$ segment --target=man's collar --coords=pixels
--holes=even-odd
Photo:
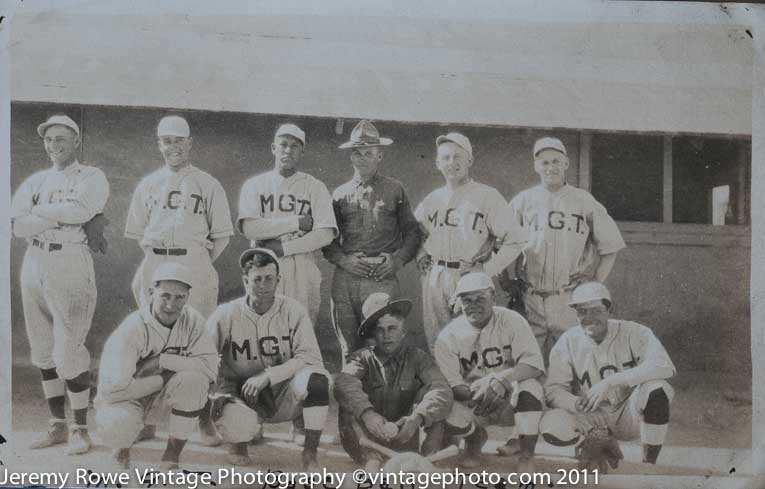
[[[354,173],[354,177],[352,178],[352,182],[354,182],[355,186],[367,185],[371,185],[377,182],[379,178],[380,174],[378,170],[370,179],[365,182],[358,173]]]
[[[394,352],[390,354],[385,353],[376,345],[372,350],[373,354],[383,363],[385,363],[390,360],[397,361],[402,357],[403,357],[407,349],[406,340],[405,338],[401,343],[398,349]]]

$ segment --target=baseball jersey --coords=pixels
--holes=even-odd
[[[54,167],[34,173],[24,181],[12,198],[11,207],[11,218],[15,219],[30,214],[59,222],[59,227],[41,232],[35,237],[46,242],[81,244],[87,243],[87,239],[81,225],[90,220],[94,215],[102,212],[109,195],[109,185],[104,173],[98,168],[81,164],[76,161],[61,171]]]
[[[306,234],[306,232],[299,229],[299,215],[310,215],[313,220],[313,229],[331,228],[337,236],[337,226],[330,195],[324,183],[312,176],[299,171],[286,179],[275,170],[251,178],[245,182],[240,194],[237,226],[241,233],[244,219],[264,219],[269,220],[267,235],[263,235],[261,239],[281,238],[285,255],[291,255],[289,242]],[[251,245],[256,247],[256,241],[252,241]]]
[[[564,408],[573,411],[576,398],[572,392],[577,390],[584,395],[596,384],[608,376],[621,373],[623,384],[609,390],[608,399],[611,406],[618,406],[630,396],[633,387],[649,380],[657,380],[671,377],[675,372],[675,367],[664,347],[649,328],[634,322],[609,319],[608,324],[608,334],[599,345],[588,337],[581,326],[572,327],[562,335],[551,351],[548,375],[545,385],[545,394],[551,406]]]
[[[130,390],[139,362],[160,355],[160,367],[175,371],[194,371],[202,373],[212,382],[216,380],[218,369],[218,354],[212,339],[207,333],[205,326],[205,319],[191,307],[185,306],[175,324],[170,328],[163,325],[155,318],[147,307],[131,313],[117,328],[108,339],[101,355],[98,386],[98,397],[108,401]]]
[[[524,270],[518,274],[536,290],[556,291],[568,285],[574,280],[594,277],[597,256],[613,253],[625,247],[625,243],[617,226],[604,207],[589,192],[566,184],[556,192],[551,192],[540,185],[519,193],[510,203],[511,212],[528,233],[528,242],[524,251]]]
[[[129,238],[139,240],[142,247],[153,247],[166,248],[198,246],[212,248],[211,240],[231,236],[233,232],[229,207],[224,189],[218,181],[207,173],[190,165],[175,172],[168,167],[164,166],[146,177],[140,182],[133,195],[126,223],[125,236]]]
[[[415,212],[415,217],[428,233],[423,249],[436,260],[471,262],[473,257],[490,238],[496,237],[499,245],[523,244],[526,240],[523,230],[506,212],[507,202],[496,189],[472,180],[453,191],[445,186],[430,193],[418,206]]]
[[[262,315],[258,314],[248,305],[246,296],[219,306],[208,320],[207,328],[221,355],[221,392],[238,394],[238,386],[241,381],[265,371],[268,375],[272,386],[291,378],[300,370],[307,366],[323,367],[322,357],[307,310],[298,302],[288,297],[277,295],[271,308]]]
[[[520,314],[505,308],[494,306],[493,316],[483,329],[478,329],[471,325],[463,315],[452,320],[439,334],[434,347],[435,360],[451,387],[468,384],[493,372],[499,373],[520,363],[526,364],[544,372],[543,359],[537,342],[526,320]]]

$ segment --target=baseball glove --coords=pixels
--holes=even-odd
[[[612,436],[608,428],[600,427],[591,429],[585,436],[583,441],[575,450],[576,457],[579,461],[578,465],[579,469],[593,470],[598,469],[600,473],[604,474],[608,472],[608,464],[614,469],[618,468],[619,463],[624,457],[617,440]]]
[[[504,383],[498,378],[494,376],[489,376],[474,393],[473,401],[475,406],[473,411],[476,416],[488,416],[499,409],[503,407],[510,393]]]
[[[104,229],[110,222],[103,213],[100,213],[95,215],[92,219],[82,226],[87,237],[87,243],[92,252],[98,252],[105,254],[108,248],[108,243],[104,236]]]

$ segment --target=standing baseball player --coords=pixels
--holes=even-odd
[[[324,368],[321,354],[307,310],[294,299],[276,294],[280,275],[279,260],[270,249],[256,248],[245,251],[240,258],[246,296],[219,306],[208,321],[208,330],[213,337],[222,358],[220,376],[212,404],[211,417],[222,440],[230,443],[229,462],[234,465],[245,465],[249,464],[248,443],[258,434],[261,423],[276,423],[293,420],[302,416],[305,428],[304,446],[302,455],[303,471],[318,471],[317,450],[329,407],[329,374]]]
[[[96,400],[96,418],[102,441],[113,450],[113,461],[119,469],[127,469],[130,464],[130,448],[138,439],[145,422],[156,424],[163,415],[169,414],[169,437],[161,461],[161,470],[174,470],[178,468],[180,455],[190,434],[196,426],[199,413],[206,403],[209,384],[216,379],[218,368],[218,355],[212,339],[207,335],[204,318],[191,307],[186,306],[194,280],[191,271],[183,265],[172,262],[164,262],[155,269],[149,289],[148,302],[140,309],[129,315],[109,337],[102,353],[99,374],[98,394]]]
[[[295,299],[307,307],[312,324],[316,325],[321,301],[320,293],[321,275],[316,262],[316,252],[331,242],[338,233],[330,195],[324,183],[313,177],[298,170],[305,148],[306,140],[304,131],[294,124],[283,124],[277,129],[271,148],[274,159],[274,170],[251,178],[243,186],[239,201],[238,229],[251,241],[251,247],[265,247],[271,249],[280,259],[281,280],[276,293]]]
[[[454,293],[455,287],[461,276],[471,271],[483,271],[493,278],[516,259],[526,242],[525,235],[518,225],[506,214],[507,202],[496,189],[472,180],[469,173],[473,160],[472,146],[468,138],[459,133],[451,132],[436,139],[437,152],[436,165],[446,181],[446,185],[432,192],[420,203],[415,212],[415,216],[427,237],[418,253],[417,266],[423,274],[423,326],[428,345],[432,348],[439,331],[455,317]]]
[[[183,264],[191,270],[193,283],[188,303],[207,318],[217,306],[219,277],[212,263],[223,252],[233,232],[229,207],[224,189],[218,181],[207,173],[190,164],[190,154],[192,143],[189,126],[185,119],[178,116],[167,116],[162,119],[157,127],[158,145],[165,162],[164,166],[143,179],[134,192],[126,222],[125,236],[139,241],[145,256],[135,275],[132,285],[133,293],[139,306],[146,302],[151,276],[159,264],[170,261]]]
[[[358,327],[364,318],[362,310],[363,301],[373,292],[384,292],[396,298],[399,294],[398,270],[414,258],[421,243],[421,232],[412,212],[402,183],[381,174],[379,168],[384,156],[383,147],[393,143],[391,139],[380,136],[376,127],[367,120],[362,120],[353,129],[349,141],[341,145],[339,149],[350,149],[354,175],[350,181],[337,188],[333,194],[333,205],[340,236],[323,250],[325,258],[336,266],[332,288],[332,317],[344,359],[353,351],[363,346],[357,334]]]
[[[548,375],[545,385],[545,395],[549,405],[556,409],[546,412],[541,423],[545,439],[574,443],[579,440],[561,433],[576,431],[586,439],[579,451],[580,462],[592,468],[605,467],[605,461],[618,463],[618,447],[604,454],[594,453],[586,448],[588,435],[592,429],[607,428],[608,434],[619,440],[631,440],[640,437],[643,445],[643,462],[655,464],[666,436],[674,390],[665,380],[675,375],[675,368],[663,345],[649,328],[631,321],[611,319],[610,313],[612,304],[610,293],[604,285],[598,282],[590,282],[579,285],[574,291],[569,305],[575,309],[579,325],[564,332],[551,351]]]
[[[76,156],[81,143],[79,126],[68,116],[56,114],[37,128],[53,167],[35,173],[24,181],[13,197],[11,207],[12,228],[15,236],[26,239],[29,245],[23,260],[20,278],[25,325],[31,349],[31,361],[41,372],[43,390],[51,416],[49,430],[43,438],[33,442],[30,448],[37,449],[68,442],[68,454],[85,454],[92,444],[86,427],[90,388],[90,355],[84,343],[92,321],[97,295],[91,250],[83,226],[103,211],[109,194],[109,185],[103,172],[97,168],[80,164]],[[65,413],[65,390],[75,419],[69,434]]]
[[[528,324],[522,316],[511,310],[495,306],[495,291],[492,279],[482,271],[465,274],[458,282],[455,292],[461,302],[463,313],[440,331],[434,349],[436,362],[452,388],[455,401],[454,409],[447,421],[450,425],[459,426],[459,422],[452,418],[461,413],[467,424],[472,420],[476,426],[474,431],[465,438],[465,451],[461,465],[469,468],[479,466],[481,450],[488,437],[485,427],[492,425],[515,425],[520,437],[519,472],[534,472],[533,460],[542,410],[543,389],[537,378],[545,373],[541,353]]]
[[[334,391],[340,408],[338,425],[343,448],[358,463],[363,464],[369,473],[378,472],[382,462],[382,454],[360,446],[357,430],[361,430],[370,439],[395,450],[419,451],[425,456],[440,449],[445,432],[444,420],[452,407],[453,397],[450,386],[429,354],[406,342],[405,319],[411,310],[412,302],[406,299],[392,300],[388,294],[380,292],[370,295],[363,304],[364,319],[359,328],[359,335],[363,338],[371,335],[376,341],[374,348],[364,348],[354,352],[342,371],[336,375]],[[428,435],[420,448],[419,433],[421,426]]]

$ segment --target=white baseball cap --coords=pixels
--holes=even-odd
[[[294,124],[288,123],[280,126],[277,130],[274,137],[277,137],[287,135],[291,136],[299,140],[305,147],[306,141],[305,136],[305,132],[296,125]]]
[[[157,127],[157,136],[165,136],[190,137],[190,128],[186,120],[179,116],[166,116],[161,119]]]
[[[157,267],[152,276],[152,284],[155,284],[161,281],[166,280],[178,281],[192,287],[191,272],[186,266],[176,262],[165,262]]]
[[[542,151],[546,149],[553,149],[558,151],[567,156],[567,152],[563,143],[559,139],[551,137],[544,137],[539,139],[535,142],[533,152],[533,156],[535,157]]]
[[[451,132],[445,135],[438,136],[436,140],[436,145],[437,147],[446,142],[452,142],[456,144],[467,152],[470,159],[472,160],[473,157],[472,146],[468,138],[460,133],[455,132]]]
[[[609,291],[602,283],[593,281],[584,283],[578,286],[574,291],[568,305],[572,307],[577,305],[595,300],[607,300],[609,304],[612,303],[611,297]]]
[[[460,278],[454,293],[454,297],[467,293],[480,290],[490,289],[494,290],[494,285],[492,280],[486,273],[480,272],[471,272]]]
[[[247,265],[254,257],[256,255],[262,255],[267,257],[269,261],[275,264],[277,273],[279,273],[279,260],[276,254],[271,250],[267,248],[253,248],[245,250],[240,256],[239,263],[241,268],[244,269]]]
[[[46,131],[48,127],[56,125],[61,125],[69,128],[73,130],[79,137],[80,133],[78,125],[69,117],[65,115],[53,115],[47,119],[44,123],[40,124],[37,128],[37,132],[40,137],[44,137]]]

